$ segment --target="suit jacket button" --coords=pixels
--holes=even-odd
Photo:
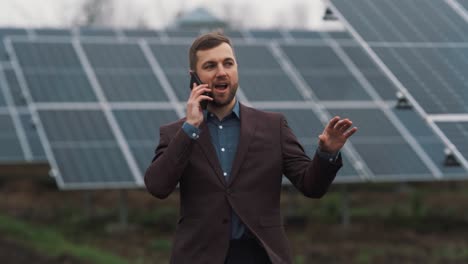
[[[233,190],[232,192],[232,189],[228,188],[227,190],[226,188],[226,192],[228,195],[232,194]]]
[[[226,218],[224,218],[222,221],[223,224],[226,224],[230,221]]]

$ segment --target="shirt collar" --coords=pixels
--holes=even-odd
[[[234,106],[232,110],[232,114],[233,112],[237,118],[240,119],[240,104],[236,97],[235,99],[236,101]],[[203,111],[205,120],[207,120],[208,116],[208,110],[205,110]]]

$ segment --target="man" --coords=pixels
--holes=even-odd
[[[348,119],[333,118],[319,137],[319,148],[311,161],[292,132],[282,114],[259,111],[239,103],[235,96],[238,85],[238,75],[237,62],[230,40],[220,33],[209,33],[196,38],[189,51],[190,70],[198,74],[203,85],[194,84],[187,103],[186,117],[173,123],[160,127],[160,141],[151,164],[145,173],[145,183],[149,192],[156,197],[164,199],[180,184],[180,216],[174,240],[171,263],[181,264],[214,263],[292,263],[292,258],[283,226],[280,211],[280,194],[283,173],[306,197],[318,198],[324,195],[342,164],[339,151],[351,135],[357,130]],[[203,99],[208,101],[207,110],[202,110],[200,103]]]

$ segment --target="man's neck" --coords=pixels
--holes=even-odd
[[[220,107],[209,104],[207,108],[209,112],[214,114],[219,119],[217,120],[222,120],[228,115],[231,113],[236,103],[236,98],[235,98],[227,105],[225,105]]]

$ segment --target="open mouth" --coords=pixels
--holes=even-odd
[[[215,89],[222,90],[227,89],[228,85],[227,83],[224,83],[220,84],[215,84],[214,87]]]

